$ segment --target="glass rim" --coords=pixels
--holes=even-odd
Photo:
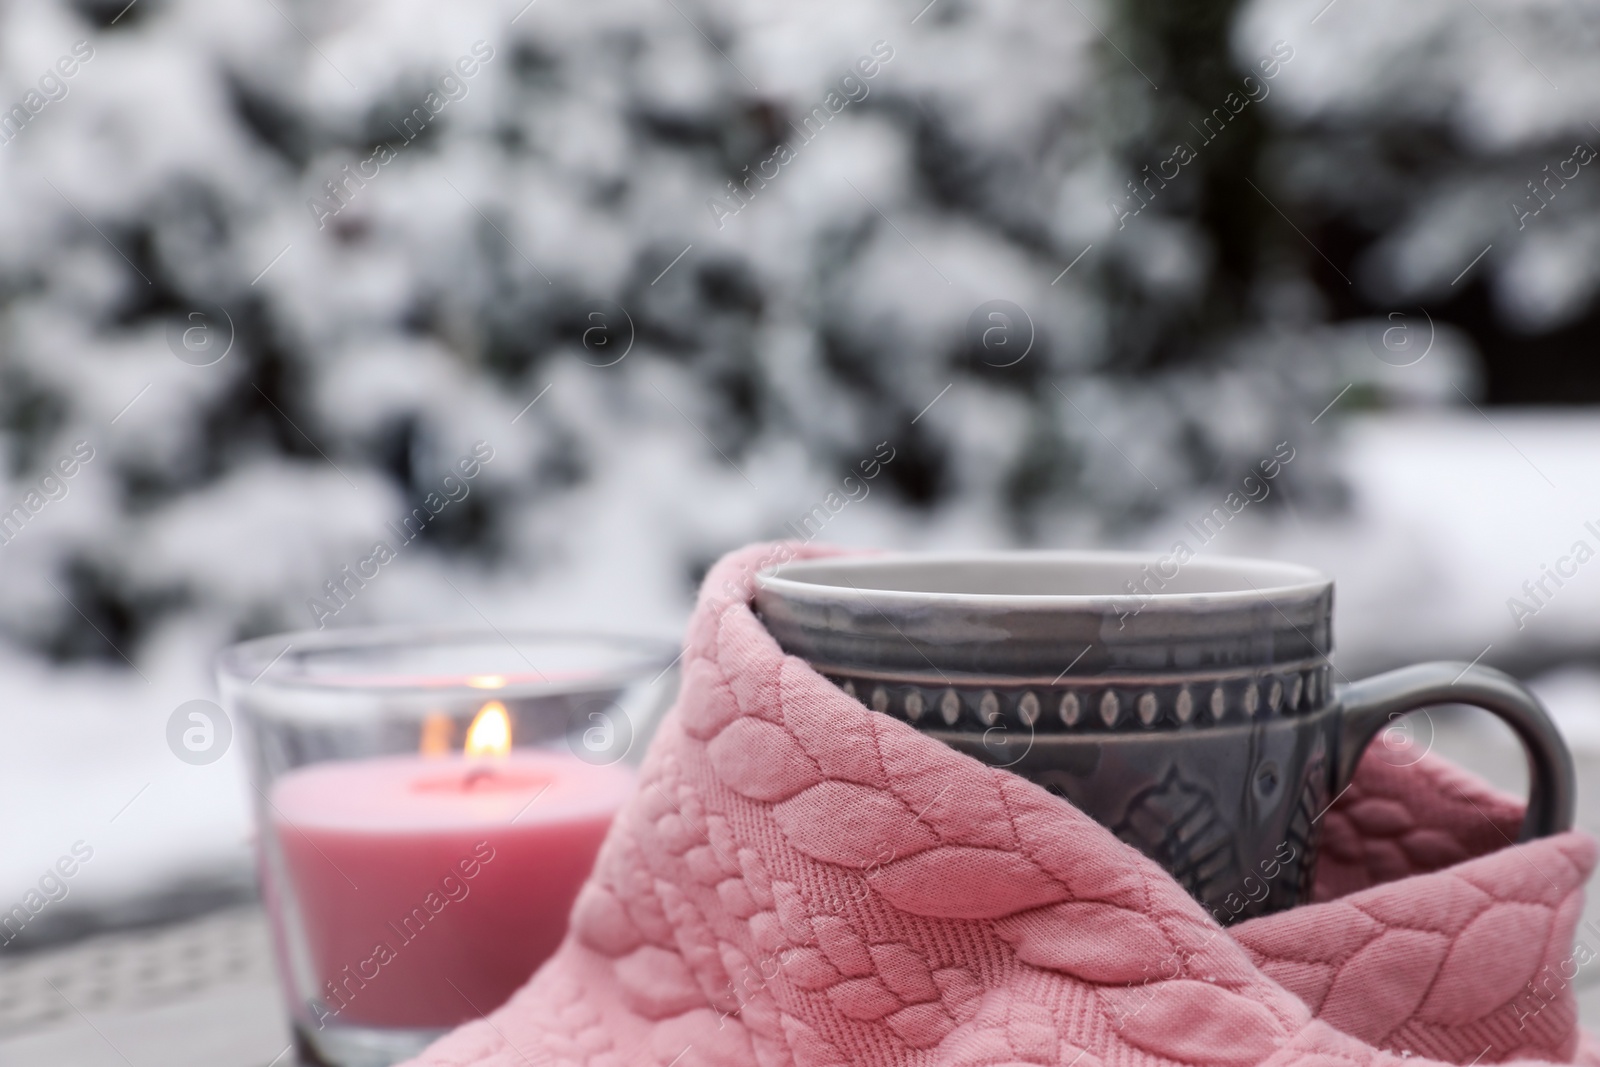
[[[477,629],[433,626],[390,625],[286,632],[253,638],[224,647],[214,657],[213,666],[220,680],[265,690],[293,690],[337,695],[422,693],[443,698],[526,697],[612,688],[663,674],[682,657],[677,644],[659,637],[600,630],[565,631],[546,628]],[[333,674],[281,673],[282,664],[292,651],[298,658],[308,655],[391,651],[403,655],[406,650],[424,651],[474,645],[507,647],[525,660],[527,670],[487,669],[480,672],[410,673],[390,668],[381,672]],[[599,667],[579,672],[541,671],[518,644],[584,646],[601,652]]]

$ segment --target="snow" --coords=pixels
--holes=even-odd
[[[1562,657],[1588,657],[1600,634],[1600,567],[1582,568],[1533,617],[1516,620],[1506,601],[1526,597],[1522,583],[1540,579],[1542,565],[1554,565],[1580,537],[1600,550],[1600,537],[1584,525],[1600,521],[1600,507],[1591,494],[1600,460],[1600,420],[1586,412],[1479,410],[1468,408],[1356,420],[1349,424],[1341,461],[1352,474],[1353,499],[1349,518],[1296,528],[1291,518],[1274,531],[1276,556],[1290,554],[1325,570],[1339,580],[1337,642],[1352,664],[1391,664],[1420,656],[1471,659],[1492,645],[1484,661],[1520,667],[1546,666]]]
[[[1593,666],[1572,665],[1544,673],[1531,680],[1530,686],[1550,712],[1567,741],[1574,749],[1589,753],[1600,752],[1600,669]]]
[[[196,767],[177,761],[165,745],[166,718],[179,703],[215,692],[197,651],[202,635],[193,633],[173,655],[143,665],[149,682],[117,670],[56,670],[8,652],[0,662],[0,699],[8,744],[0,779],[0,810],[7,812],[3,831],[9,844],[0,857],[0,899],[7,911],[37,884],[44,871],[81,840],[94,854],[69,881],[69,895],[47,906],[34,921],[42,924],[68,910],[111,913],[151,894],[239,879],[250,863],[250,815],[242,762],[236,748],[212,765]]]

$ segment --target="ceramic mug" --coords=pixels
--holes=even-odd
[[[1043,552],[946,555],[875,555],[790,562],[756,576],[755,608],[777,643],[866,704],[990,764],[1007,767],[1070,801],[1165,868],[1224,924],[1307,902],[1316,861],[1321,816],[1345,788],[1370,741],[1409,711],[1447,702],[1482,707],[1511,725],[1527,751],[1531,784],[1522,840],[1569,829],[1574,818],[1575,778],[1571,756],[1537,697],[1499,670],[1457,663],[1427,662],[1349,684],[1330,663],[1333,582],[1312,569],[1285,563],[1219,558],[1185,560],[1116,553]],[[1414,746],[1394,746],[1395,759],[1420,760]]]

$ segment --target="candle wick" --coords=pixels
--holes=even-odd
[[[471,789],[483,780],[497,777],[495,770],[490,767],[475,767],[468,771],[463,781],[464,788]]]

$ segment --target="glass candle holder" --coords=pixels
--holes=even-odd
[[[635,764],[668,697],[675,649],[659,642],[621,637],[386,629],[329,631],[264,638],[233,646],[218,658],[219,681],[227,710],[242,726],[254,785],[261,886],[301,1062],[332,1067],[382,1067],[414,1055],[440,1033],[499,1007],[555,949],[564,935],[568,913],[616,810],[633,790]]]

